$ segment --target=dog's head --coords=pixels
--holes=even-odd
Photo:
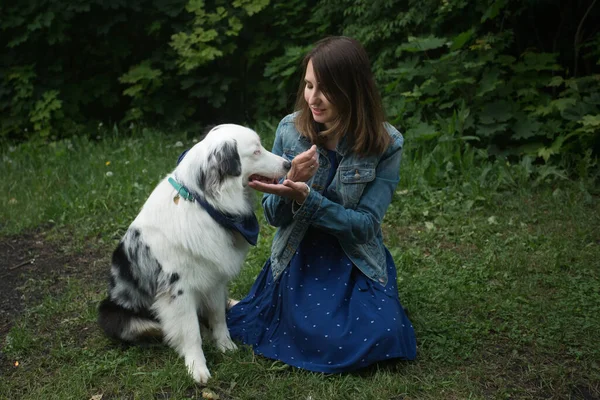
[[[177,171],[179,177],[185,185],[190,185],[208,198],[221,202],[233,197],[239,198],[248,186],[248,181],[255,180],[273,182],[285,175],[289,170],[291,166],[289,161],[270,152],[261,145],[260,137],[251,129],[236,124],[226,124],[213,127],[205,138],[191,149],[182,161]]]

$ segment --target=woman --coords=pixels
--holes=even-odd
[[[403,138],[397,130],[385,122],[380,97],[376,89],[366,52],[358,42],[346,37],[331,37],[318,42],[305,58],[303,64],[305,74],[298,93],[295,113],[284,118],[277,129],[273,152],[292,160],[292,169],[279,185],[253,181],[252,187],[265,193],[263,203],[265,217],[271,225],[278,227],[272,246],[272,253],[247,297],[239,302],[231,301],[228,313],[228,324],[232,337],[252,346],[256,353],[307,370],[332,373],[354,370],[382,360],[396,358],[415,359],[416,343],[413,328],[399,301],[395,265],[383,243],[380,225],[398,183]]]

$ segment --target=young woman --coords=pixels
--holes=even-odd
[[[254,182],[250,186],[265,193],[263,203],[265,216],[271,225],[278,227],[270,256],[247,297],[239,302],[230,301],[228,324],[232,337],[252,346],[256,353],[307,370],[332,373],[354,370],[379,361],[397,358],[412,360],[416,355],[416,343],[413,328],[399,301],[395,263],[383,243],[381,223],[398,183],[403,136],[385,121],[380,97],[376,89],[367,54],[357,41],[346,37],[331,37],[320,41],[306,56],[303,63],[305,74],[299,89],[295,113],[285,117],[278,126],[272,152],[292,160],[292,168],[285,179],[278,184]]]

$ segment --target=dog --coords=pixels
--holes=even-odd
[[[224,351],[237,349],[230,337],[226,321],[227,285],[238,274],[251,244],[255,244],[259,226],[254,213],[255,200],[254,191],[247,185],[250,180],[259,180],[275,183],[289,171],[291,165],[289,161],[266,150],[261,144],[259,136],[252,129],[232,124],[215,126],[205,137],[182,156],[176,168],[157,185],[120,241],[112,256],[108,296],[98,307],[98,322],[108,336],[126,342],[136,342],[158,335],[182,357],[191,376],[197,383],[206,383],[210,376],[203,350],[199,318],[206,323],[219,350]]]

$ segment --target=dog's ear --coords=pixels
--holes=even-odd
[[[241,160],[238,152],[236,140],[224,142],[211,152],[209,156],[205,171],[201,171],[199,175],[199,186],[208,194],[218,190],[218,188],[223,182],[227,176],[240,176],[242,172]]]

